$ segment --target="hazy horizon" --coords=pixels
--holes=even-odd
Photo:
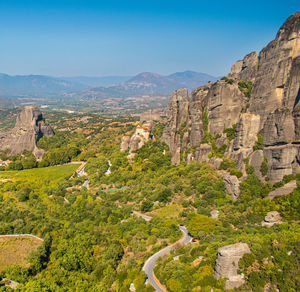
[[[0,72],[11,75],[44,75],[56,77],[73,77],[88,76],[92,77],[133,76],[141,72],[154,72],[163,75],[190,70],[216,76],[221,76],[227,74],[232,64],[252,51],[259,51],[270,41],[275,38],[277,32],[283,22],[298,9],[297,1],[286,1],[284,5],[278,1],[253,1],[247,5],[238,1],[223,2],[213,1],[209,3],[200,1],[147,1],[111,1],[107,4],[102,1],[52,0],[39,1],[35,0],[22,1],[18,0],[4,1],[0,0],[0,25],[1,37]]]

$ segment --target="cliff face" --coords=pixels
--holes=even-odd
[[[15,126],[10,132],[4,133],[0,133],[0,150],[10,149],[11,154],[15,154],[20,153],[26,150],[33,152],[37,156],[42,156],[42,151],[37,148],[36,144],[39,139],[43,136],[49,137],[54,135],[52,128],[43,119],[42,114],[39,109],[34,106],[26,106],[19,114],[17,117]]]
[[[299,151],[300,141],[300,45],[300,11],[288,18],[278,32],[276,38],[265,47],[258,56],[256,52],[249,53],[243,60],[235,62],[229,75],[213,84],[209,83],[191,92],[190,97],[185,89],[181,89],[174,92],[170,99],[167,110],[167,117],[168,121],[162,139],[169,145],[174,164],[179,164],[181,157],[199,161],[206,160],[213,163],[222,157],[215,146],[226,148],[222,154],[236,160],[237,167],[245,174],[245,158],[249,158],[250,163],[255,167],[258,174],[262,161],[267,160],[268,170],[267,175],[271,181],[281,180],[284,175],[300,172],[300,155]],[[223,131],[229,128],[235,132],[234,139],[227,140]]]

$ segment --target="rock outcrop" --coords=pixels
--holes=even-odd
[[[186,130],[187,124],[189,120],[189,104],[188,93],[187,89],[179,89],[174,92],[170,98],[167,109],[167,125],[165,128],[162,139],[169,147],[172,154],[172,163],[176,165],[180,162],[180,151],[187,146],[187,139],[182,134],[187,133]]]
[[[208,145],[211,146],[223,135],[223,131],[230,128],[235,130],[234,139],[222,139],[224,146],[218,144],[218,147],[226,147],[224,157],[228,156],[236,161],[236,167],[246,175],[245,166],[247,159],[251,159],[251,164],[255,167],[255,171],[258,175],[262,158],[267,164],[267,177],[272,181],[281,181],[284,175],[300,172],[300,56],[300,11],[288,18],[278,32],[276,38],[265,47],[259,54],[252,52],[233,65],[230,74],[213,84],[209,83],[196,89],[189,95],[186,89],[181,89],[174,92],[171,97],[167,109],[167,123],[163,135],[163,141],[169,146],[172,156],[172,162],[177,165],[183,157],[189,161],[207,161],[217,154],[213,152],[207,157]],[[257,149],[261,151],[254,154]],[[188,150],[189,155],[184,153]]]
[[[277,197],[284,196],[289,194],[294,191],[297,186],[297,184],[296,180],[293,180],[281,187],[276,189],[276,190],[270,192],[266,198],[267,199],[271,199],[271,200]]]
[[[129,143],[129,148],[131,152],[136,150],[139,149],[144,146],[144,145],[151,137],[151,132],[150,128],[146,127],[146,125],[142,125],[144,126],[140,126],[136,127],[136,129],[134,133],[131,137]]]
[[[33,106],[26,106],[18,115],[16,121],[15,127],[9,132],[5,133],[0,133],[0,149],[2,150],[9,149],[12,155],[20,153],[26,150],[34,153],[38,157],[42,156],[43,152],[42,150],[38,149],[36,144],[39,139],[44,136],[49,137],[53,136],[54,132],[50,126],[43,118],[41,111],[37,107]]]
[[[216,279],[224,278],[228,279],[225,284],[225,289],[232,289],[237,288],[244,284],[245,280],[243,274],[238,274],[237,272],[239,268],[238,262],[242,258],[245,253],[250,253],[251,251],[246,243],[236,243],[236,244],[225,246],[218,249],[218,256],[216,262],[215,271],[215,275]]]
[[[128,136],[124,136],[124,138],[123,136],[121,140],[120,151],[123,152],[124,152],[128,150],[130,141],[131,138]]]
[[[219,216],[219,211],[217,210],[213,210],[209,213],[211,214],[211,218],[216,219],[217,220]]]
[[[264,219],[264,221],[260,224],[264,227],[271,227],[275,224],[282,224],[282,219],[280,215],[277,211],[270,211],[272,212],[268,212]]]
[[[238,178],[235,176],[229,174],[225,171],[222,171],[220,172],[223,178],[225,185],[226,189],[226,193],[231,196],[232,200],[235,201],[237,200],[240,195],[240,191],[239,186],[240,182]]]
[[[141,126],[137,126],[134,133],[131,137],[127,136],[122,137],[121,141],[120,150],[122,152],[129,150],[129,155],[126,157],[132,162],[135,155],[134,151],[143,147],[150,139],[154,139],[153,134],[152,136],[151,131],[152,123],[145,123]]]

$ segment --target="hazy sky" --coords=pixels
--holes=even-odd
[[[132,75],[145,71],[167,74],[178,71],[191,70],[208,73],[217,76],[226,74],[234,62],[253,50],[260,50],[270,41],[275,38],[276,33],[287,17],[300,9],[299,1],[267,1],[263,0],[241,1],[159,0],[120,1],[66,0],[0,0],[0,72],[11,74],[41,74],[57,76],[71,76],[84,75],[93,76],[116,75]]]

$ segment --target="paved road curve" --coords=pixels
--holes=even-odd
[[[153,270],[156,264],[156,262],[158,258],[163,256],[170,252],[172,250],[173,250],[176,244],[184,245],[188,243],[192,240],[192,238],[189,234],[187,228],[184,226],[179,226],[179,228],[183,234],[183,236],[179,241],[172,245],[166,247],[150,257],[145,263],[143,267],[143,271],[145,272],[148,277],[148,281],[150,284],[155,290],[156,291],[160,292],[164,292],[167,290],[164,290],[159,282],[156,278],[154,274]]]

